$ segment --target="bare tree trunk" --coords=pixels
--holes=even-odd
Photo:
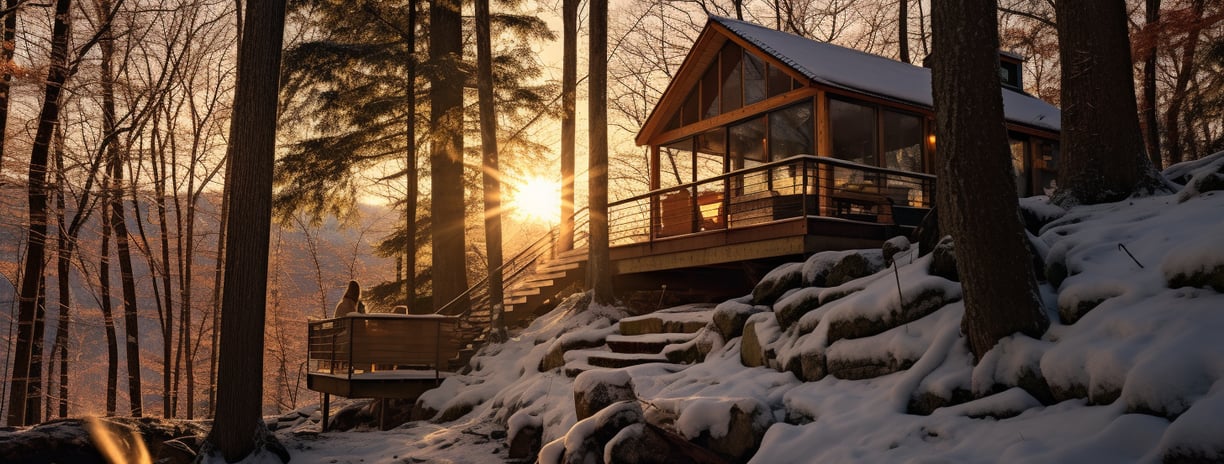
[[[1196,59],[1199,37],[1201,30],[1200,26],[1192,26],[1188,31],[1182,50],[1181,60],[1173,90],[1169,98],[1165,114],[1165,122],[1166,140],[1168,144],[1169,164],[1175,164],[1187,160],[1185,153],[1187,145],[1183,140],[1181,120],[1188,91],[1189,84],[1193,79],[1196,72]],[[1192,17],[1195,24],[1201,23],[1204,7],[1204,0],[1192,0],[1191,5]]]
[[[1056,3],[1057,27],[1060,45],[1061,74],[1062,136],[1058,189],[1051,200],[1059,205],[1092,204],[1118,201],[1133,195],[1161,189],[1159,175],[1146,155],[1142,134],[1139,128],[1124,4],[1113,0],[1083,0]]]
[[[575,203],[574,192],[576,129],[577,57],[578,16],[579,0],[563,0],[563,63],[562,86],[561,145],[561,185],[560,220],[558,250],[565,251],[573,249],[574,243],[574,215]]]
[[[106,416],[114,416],[117,411],[118,353],[118,343],[112,304],[110,274],[110,240],[112,233],[111,216],[104,211],[100,214],[102,222],[102,228],[99,269],[99,282],[101,297],[101,305],[107,342],[107,371]],[[107,168],[107,173],[104,177],[101,208],[105,210],[108,206],[113,192],[110,191],[111,179]]]
[[[216,409],[216,395],[220,338],[221,308],[224,289],[223,271],[226,255],[227,232],[229,221],[229,212],[231,184],[231,171],[230,166],[231,160],[227,157],[226,162],[226,172],[222,192],[220,219],[218,234],[217,254],[214,267],[211,321],[211,336],[208,387],[208,408],[206,416],[210,418],[214,416]]]
[[[34,335],[38,297],[45,271],[45,241],[48,232],[46,174],[51,139],[59,118],[61,90],[68,76],[67,61],[68,38],[70,34],[70,20],[71,0],[57,0],[55,20],[52,34],[51,65],[46,81],[43,103],[29,163],[28,202],[29,232],[26,246],[19,300],[17,339],[14,352],[8,414],[8,425],[27,425],[38,421],[31,421],[30,414],[38,415],[38,410],[27,411],[27,394],[30,381],[32,356],[35,342]]]
[[[588,266],[590,285],[594,292],[593,301],[598,304],[609,305],[614,302],[609,251],[607,169],[608,165],[607,114],[607,63],[608,5],[606,0],[592,0],[590,4],[589,89],[589,190],[590,230]]]
[[[406,94],[407,117],[406,126],[406,170],[405,223],[406,247],[404,261],[405,304],[411,308],[416,304],[417,286],[416,272],[417,264],[417,218],[419,179],[416,138],[416,88],[417,70],[416,37],[418,6],[418,0],[409,0],[407,48],[409,52],[406,74],[407,87]]]
[[[1147,154],[1157,169],[1163,168],[1157,105],[1157,53],[1160,41],[1158,36],[1159,32],[1160,10],[1161,0],[1145,0],[1145,15],[1146,25],[1154,35],[1151,39],[1144,61],[1142,74],[1143,102],[1141,110],[1144,123],[1144,130]]]
[[[957,265],[965,297],[965,311],[961,325],[975,359],[979,360],[1002,338],[1018,332],[1038,338],[1050,324],[1041,306],[1023,227],[1019,222],[1018,205],[1003,121],[1003,108],[997,69],[998,36],[995,1],[933,0],[932,4],[933,48],[939,52],[934,56],[932,77],[936,119],[937,158],[940,162],[937,194],[941,230],[950,232],[956,247]]]
[[[501,191],[496,116],[493,86],[489,0],[475,0],[475,19],[477,50],[477,79],[480,133],[482,142],[484,213],[484,219],[488,273],[489,301],[494,312],[499,312],[503,301],[503,271],[501,267],[503,262],[501,211]],[[500,321],[501,317],[495,317],[493,321]],[[502,332],[498,329],[495,334]]]
[[[17,22],[18,7],[21,0],[5,0],[5,8],[10,12],[3,18],[3,43],[0,43],[0,63],[8,63],[12,61],[15,51],[15,34]],[[10,104],[10,93],[12,77],[12,69],[5,65],[0,73],[0,169],[3,169],[7,123]]]
[[[262,2],[249,2],[246,6],[246,20],[260,27],[245,28],[239,49],[237,78],[228,149],[232,166],[230,215],[243,218],[242,224],[230,220],[228,226],[226,259],[216,413],[214,422],[207,438],[223,458],[232,462],[249,455],[257,445],[257,441],[276,440],[263,427],[261,419],[263,382],[250,380],[262,378],[273,168],[276,134],[278,83],[285,14],[285,0],[269,0]]]
[[[454,301],[449,313],[456,314],[464,311],[470,306],[464,294],[467,288],[465,244],[465,217],[463,179],[463,91],[462,84],[465,79],[456,75],[460,71],[462,36],[461,6],[459,0],[433,0],[430,11],[430,58],[436,73],[432,76],[430,129],[432,139],[430,156],[432,191],[431,214],[433,225],[432,257],[433,297],[435,309],[440,309]]]
[[[898,39],[899,57],[900,61],[907,63],[911,63],[909,50],[908,29],[908,6],[909,0],[898,0]]]
[[[143,413],[139,345],[138,308],[129,238],[123,204],[123,164],[121,148],[111,139],[107,146],[108,160],[113,192],[110,198],[111,225],[115,235],[117,255],[121,272],[121,285],[123,298],[128,388],[131,416],[141,417]],[[102,53],[101,65],[102,69],[101,85],[102,89],[103,134],[115,133],[114,73],[112,69],[114,50],[113,32],[107,27],[101,34],[98,42]],[[111,8],[110,0],[98,0],[97,6],[103,17]]]

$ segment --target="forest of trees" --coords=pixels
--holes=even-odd
[[[440,309],[516,250],[529,226],[495,221],[501,193],[533,175],[565,178],[570,198],[562,217],[586,205],[585,198],[612,200],[645,191],[647,152],[631,143],[706,21],[707,13],[737,18],[917,64],[934,50],[931,2],[906,0],[709,0],[528,3],[514,0],[492,2],[295,0],[288,2],[280,78],[279,121],[265,339],[264,412],[279,412],[304,405],[304,317],[327,314],[329,292],[353,277],[375,286],[367,297],[377,304],[423,304]],[[252,225],[229,213],[231,133],[244,3],[215,0],[58,0],[41,3],[5,0],[0,77],[0,289],[4,416],[11,426],[88,413],[198,418],[214,413],[227,231]],[[1144,137],[1116,142],[1142,145],[1151,164],[1131,163],[1132,188],[1149,170],[1224,150],[1224,4],[1202,0],[1129,0],[1119,15],[1118,53],[1107,73],[1136,89],[1112,115],[1135,125],[1117,129]],[[1063,83],[1069,64],[1058,33],[1077,18],[1066,1],[1000,0],[996,8],[1000,47],[1024,55],[1027,91],[1064,107],[1088,96]],[[400,273],[363,272],[356,257],[369,241]],[[322,238],[338,221],[361,233],[348,236],[342,252]],[[369,202],[386,203],[395,212],[372,227]],[[1073,202],[1102,201],[1075,192]]]

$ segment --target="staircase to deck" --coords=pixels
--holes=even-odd
[[[586,234],[579,232],[585,229],[586,217],[585,210],[579,212],[574,221],[576,233],[572,250],[557,251],[558,228],[554,228],[517,254],[505,260],[501,268],[503,275],[503,298],[501,302],[501,324],[507,327],[528,323],[537,315],[552,308],[572,290],[580,289],[585,281],[587,255]],[[457,335],[461,354],[455,361],[456,367],[464,365],[477,348],[486,342],[493,327],[496,310],[494,302],[490,299],[488,277],[473,285],[462,295],[441,308],[437,313],[461,315]],[[467,308],[461,308],[461,302],[466,299],[469,303]]]

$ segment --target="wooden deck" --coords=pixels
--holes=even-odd
[[[307,388],[324,394],[323,431],[327,430],[330,394],[350,398],[382,398],[415,399],[426,391],[435,387],[448,375],[449,361],[458,356],[459,342],[456,336],[459,317],[435,315],[355,314],[309,322],[309,343]]]
[[[910,232],[934,200],[934,176],[890,170],[821,157],[798,156],[638,196],[610,204],[611,257],[618,275],[698,267],[771,258],[801,256],[820,251],[872,247],[893,236]]]

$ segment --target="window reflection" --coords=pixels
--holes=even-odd
[[[871,107],[837,99],[829,99],[830,134],[831,133],[833,157],[866,165],[878,165],[876,158],[877,154],[876,116],[875,109]]]
[[[883,118],[884,162],[884,167],[911,172],[922,172],[922,124],[919,116],[885,110],[881,113]]]

